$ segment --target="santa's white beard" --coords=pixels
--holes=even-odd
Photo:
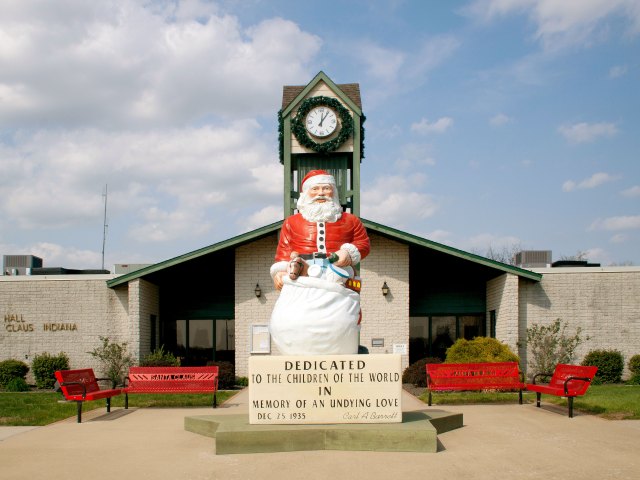
[[[342,212],[342,207],[331,199],[326,197],[315,197],[315,199],[321,198],[325,198],[328,200],[324,202],[314,202],[305,194],[302,195],[298,202],[298,209],[304,219],[310,222],[334,222],[341,218]]]

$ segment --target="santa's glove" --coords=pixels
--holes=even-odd
[[[334,266],[343,267],[352,265],[352,259],[350,254],[348,250],[343,249],[341,249],[334,253],[338,256],[338,260],[334,262]]]
[[[289,274],[289,278],[292,280],[296,280],[300,276],[306,276],[308,264],[300,257],[296,257],[291,260],[288,265],[287,270]]]

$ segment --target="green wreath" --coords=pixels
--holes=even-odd
[[[334,98],[323,96],[309,98],[303,101],[300,106],[295,117],[291,121],[291,128],[293,133],[300,144],[305,147],[320,153],[324,153],[333,151],[340,147],[353,133],[353,119],[348,111],[339,101]],[[337,113],[340,119],[341,127],[337,136],[330,141],[319,143],[315,141],[309,136],[305,126],[305,119],[310,110],[321,105],[327,106],[333,108]]]

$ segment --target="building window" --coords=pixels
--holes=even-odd
[[[164,330],[164,342],[168,350],[181,360],[181,365],[188,366],[203,366],[213,361],[227,361],[235,364],[235,320],[221,319],[181,319],[165,323]]]
[[[409,347],[409,362],[413,363],[425,357],[438,357],[444,361],[447,349],[459,338],[470,340],[476,337],[486,335],[486,317],[483,313],[474,315],[438,315],[410,318]]]

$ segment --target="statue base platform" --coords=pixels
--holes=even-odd
[[[442,410],[430,409],[426,411],[402,412],[402,423],[370,424],[267,425],[249,424],[249,414],[228,414],[193,416],[185,417],[184,426],[185,430],[215,439],[216,455],[323,450],[359,451],[415,452],[437,452],[438,444],[437,435],[463,426],[463,417],[461,413],[453,413]]]

